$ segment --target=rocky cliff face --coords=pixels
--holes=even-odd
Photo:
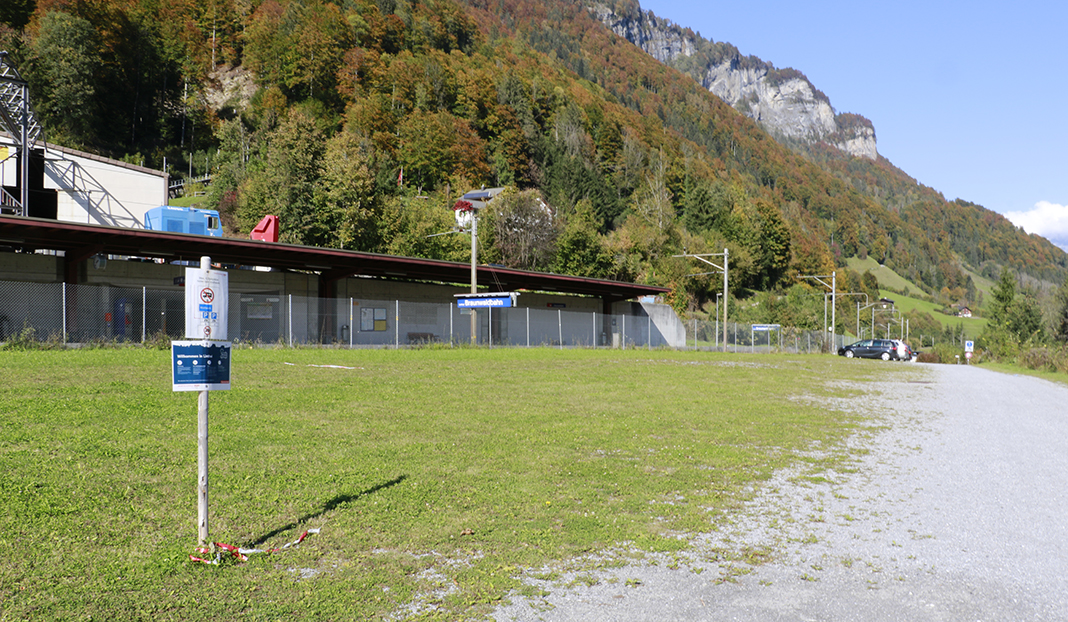
[[[825,94],[814,87],[800,71],[778,68],[755,57],[745,57],[731,44],[713,42],[639,7],[619,12],[600,2],[591,5],[591,10],[602,23],[658,60],[690,74],[713,93],[737,109],[760,123],[774,136],[805,142],[825,142],[855,156],[878,159],[875,131],[870,121],[857,115],[837,115]]]

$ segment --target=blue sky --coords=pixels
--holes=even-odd
[[[743,55],[754,55],[779,67],[797,68],[829,98],[836,111],[861,114],[874,122],[880,154],[923,184],[942,192],[947,199],[962,198],[1002,214],[1029,232],[1040,234],[1068,250],[1068,37],[1068,3],[1025,0],[1013,3],[983,1],[905,0],[890,2],[750,0],[746,2],[696,2],[692,0],[640,0],[642,8],[699,32],[705,38],[733,43]]]

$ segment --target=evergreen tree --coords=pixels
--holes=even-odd
[[[1039,303],[1033,291],[1027,290],[1020,299],[1015,301],[1010,309],[1007,326],[1010,333],[1020,342],[1031,340],[1039,343],[1044,340],[1043,320]]]
[[[1055,305],[1053,327],[1053,337],[1059,342],[1064,343],[1068,343],[1068,280],[1067,278],[1055,294]]]
[[[580,201],[575,210],[567,219],[563,231],[558,239],[555,271],[562,274],[596,278],[606,276],[611,269],[611,259],[606,252],[598,231],[597,219],[588,201]]]
[[[999,280],[992,291],[992,299],[989,312],[990,322],[994,327],[1007,327],[1016,294],[1016,280],[1012,272],[1007,267],[1002,270]]]
[[[84,148],[94,142],[97,120],[96,86],[102,64],[99,38],[95,29],[89,21],[61,11],[50,11],[43,16],[37,36],[33,39],[27,77],[30,84],[35,105],[45,126],[53,129],[50,139],[72,146]]]

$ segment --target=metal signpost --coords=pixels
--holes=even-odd
[[[202,257],[200,269],[187,268],[185,281],[186,293],[186,338],[190,341],[172,341],[172,391],[198,391],[198,541],[200,546],[209,546],[208,509],[208,415],[209,409],[208,392],[214,390],[228,390],[230,386],[231,343],[227,339],[228,275],[225,271],[210,270],[210,257]]]
[[[484,308],[490,311],[494,308],[511,308],[516,306],[516,299],[519,294],[518,292],[476,293],[472,292],[471,294],[455,294],[457,308],[466,309],[474,316],[476,309]],[[492,326],[492,312],[488,316],[489,331],[488,336],[489,345],[491,348],[493,343]],[[472,328],[473,332],[475,327],[473,322]]]
[[[965,344],[965,354],[966,360],[970,365],[970,359],[972,358],[974,349],[974,342],[970,340],[966,340],[964,346]]]
[[[751,353],[755,351],[755,332],[766,332],[767,336],[769,352],[771,348],[770,341],[770,331],[778,331],[781,339],[781,326],[778,324],[753,324],[751,327]]]

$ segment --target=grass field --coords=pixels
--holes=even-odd
[[[0,499],[0,620],[239,620],[478,619],[518,584],[520,572],[627,542],[635,551],[672,551],[740,506],[748,488],[798,460],[815,471],[848,455],[832,450],[823,462],[797,456],[816,445],[827,451],[854,431],[861,415],[821,408],[816,398],[845,395],[841,382],[905,373],[906,366],[822,356],[738,355],[662,351],[454,350],[236,350],[233,355],[233,389],[210,394],[211,539],[247,547],[278,547],[310,528],[321,529],[295,548],[209,565],[189,561],[196,545],[196,394],[171,392],[168,351],[124,350],[0,352],[0,461],[4,474]]]

